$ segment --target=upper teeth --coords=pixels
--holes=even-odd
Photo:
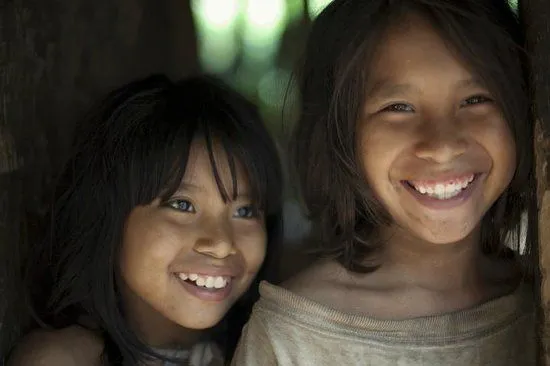
[[[200,275],[193,273],[179,273],[178,276],[180,279],[193,281],[197,286],[209,288],[216,288],[218,289],[226,287],[230,281],[230,277],[222,276],[214,276]]]
[[[448,199],[456,196],[474,180],[474,174],[464,179],[446,182],[445,183],[427,184],[422,182],[418,182],[410,181],[411,185],[418,191],[423,194],[439,199]]]

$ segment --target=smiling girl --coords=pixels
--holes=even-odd
[[[454,0],[334,0],[314,22],[301,75],[302,114],[295,131],[295,161],[309,215],[319,236],[317,249],[324,257],[280,288],[264,282],[260,286],[261,297],[246,328],[234,360],[234,365],[457,365],[535,365],[535,308],[528,261],[537,225],[529,223],[525,252],[520,253],[522,214],[527,212],[529,220],[535,218],[532,131],[523,65],[522,36],[518,22],[506,1]]]
[[[198,77],[173,83],[162,76],[155,76],[126,85],[111,93],[77,133],[73,153],[60,180],[50,215],[46,241],[33,247],[27,269],[31,321],[27,326],[27,334],[10,357],[8,365],[166,365],[170,364],[219,365],[228,360],[254,297],[257,283],[278,240],[281,221],[281,173],[276,148],[254,107],[243,98],[213,79]]]

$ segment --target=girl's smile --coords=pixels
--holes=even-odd
[[[189,277],[183,273],[176,277],[176,278],[187,292],[201,300],[206,301],[220,302],[226,300],[231,293],[232,288],[231,283],[231,277],[211,276],[199,276],[195,274],[191,274]],[[197,280],[192,280],[193,277]]]
[[[413,188],[422,194],[424,194],[434,198],[442,200],[452,198],[468,187],[476,177],[476,173],[471,173],[467,174],[447,174],[452,178],[443,177],[439,177],[431,179],[416,179],[403,181],[403,183]]]
[[[406,189],[419,203],[427,208],[437,210],[449,210],[463,205],[467,203],[469,199],[475,199],[475,196],[481,186],[481,182],[484,178],[485,174],[478,173],[476,174],[472,173],[448,180],[450,179],[419,180],[403,181],[401,183]]]
[[[181,283],[184,289],[191,294],[202,300],[216,302],[226,300],[231,293],[232,287],[232,283],[242,277],[243,271],[236,266],[217,267],[213,266],[203,266],[202,269],[195,269],[184,272],[180,272],[174,273],[176,280]]]

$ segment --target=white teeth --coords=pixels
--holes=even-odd
[[[227,282],[226,281],[225,279],[219,276],[215,278],[214,287],[219,289],[225,287]]]
[[[475,176],[473,174],[467,179],[460,182],[455,182],[447,184],[442,183],[438,183],[434,185],[429,185],[415,184],[414,182],[410,182],[415,189],[422,194],[425,194],[431,197],[442,200],[448,199],[456,196],[464,189],[474,180]]]
[[[192,273],[191,274],[179,273],[178,277],[183,280],[188,280],[194,282],[197,286],[201,287],[205,287],[211,289],[215,288],[216,289],[220,289],[226,287],[230,281],[230,277],[220,276],[205,276]]]

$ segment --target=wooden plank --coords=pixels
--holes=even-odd
[[[540,301],[539,318],[539,360],[541,365],[550,365],[550,277],[550,241],[550,225],[544,225],[550,221],[550,191],[547,184],[547,170],[548,160],[547,151],[548,140],[544,137],[542,124],[539,119],[536,124],[535,133],[535,150],[536,164],[537,186],[537,194],[539,211],[538,216],[539,229],[538,236],[539,244],[538,249],[540,277],[541,280],[539,297]]]
[[[541,287],[541,309],[542,327],[540,336],[540,347],[541,365],[550,365],[550,324],[548,316],[550,312],[550,250],[548,250],[548,244],[540,247],[540,263],[542,280]],[[541,203],[541,208],[539,214],[539,223],[550,222],[550,191],[548,190],[544,192]],[[539,241],[546,244],[550,242],[550,225],[539,225]]]
[[[548,21],[550,14],[550,2],[546,0],[520,0],[520,14],[525,27],[527,42],[526,46],[531,60],[531,85],[533,89],[534,113],[537,120],[534,140],[536,158],[537,192],[539,215],[538,219],[539,227],[539,238],[538,249],[540,272],[540,330],[540,365],[550,365],[550,191],[549,178],[547,170],[549,158],[550,133],[550,25]]]

